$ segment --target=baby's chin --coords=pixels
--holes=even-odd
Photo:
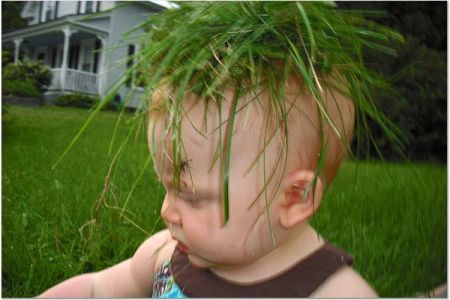
[[[189,260],[190,263],[196,267],[201,268],[212,268],[216,266],[217,266],[217,264],[213,262],[201,257],[194,254],[192,254],[188,253],[187,256]]]

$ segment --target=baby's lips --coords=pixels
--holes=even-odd
[[[176,246],[179,251],[186,254],[188,253],[189,249],[186,245],[178,241],[177,246]]]

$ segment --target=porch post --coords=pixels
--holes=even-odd
[[[76,33],[76,30],[74,30],[69,27],[64,27],[66,28],[62,29],[64,36],[63,56],[62,61],[60,76],[61,76],[60,80],[61,90],[64,91],[65,87],[67,70],[68,66],[68,55],[70,43],[70,36],[74,33]]]
[[[101,41],[101,45],[102,49],[101,50],[101,56],[99,69],[97,83],[98,81],[98,91],[100,96],[102,97],[104,96],[106,80],[106,49],[107,37],[103,36],[97,36],[97,38]]]
[[[14,42],[15,46],[14,59],[14,63],[17,63],[19,60],[19,56],[20,44],[22,43],[23,39],[19,38],[21,39],[15,39]]]

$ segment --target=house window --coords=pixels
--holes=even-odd
[[[56,15],[56,1],[44,1],[43,4],[43,17],[42,21],[47,21],[55,19]]]
[[[98,11],[98,3],[100,3],[100,1],[99,1],[93,0],[95,1],[79,1],[78,4],[77,13],[87,13],[85,14],[92,13]]]
[[[93,11],[94,4],[93,1],[86,1],[85,13],[92,13]]]
[[[74,69],[78,69],[79,54],[80,50],[80,45],[71,45],[69,49],[69,61],[68,68]]]
[[[127,87],[134,87],[132,88],[139,87],[144,87],[143,77],[142,75],[142,71],[140,68],[136,68],[130,78],[127,79],[126,83],[125,83]],[[128,55],[129,59],[127,61],[127,69],[130,69],[136,61],[136,57],[135,57],[137,50],[136,51],[136,46],[132,44],[128,45]]]
[[[46,57],[45,53],[38,53],[37,58],[37,60],[41,61],[45,63],[45,57]]]
[[[49,52],[47,53],[50,55],[47,59],[48,62],[52,68],[61,68],[62,63],[63,51],[63,46],[61,43],[50,48]]]
[[[134,61],[135,45],[131,44],[129,45],[128,46],[128,52],[127,69],[128,69],[132,66]],[[134,78],[133,77],[135,76],[132,76],[128,78],[125,84],[126,84],[127,87],[131,87],[132,83]],[[130,56],[133,56],[131,59]]]
[[[83,52],[82,69],[83,71],[90,72],[92,71],[93,59],[93,48],[91,45],[87,45],[83,48]]]
[[[54,47],[52,50],[51,62],[51,66],[52,68],[56,68],[57,54],[57,49],[58,51],[57,47]]]
[[[35,48],[34,54],[32,58],[33,58],[42,62],[45,64],[49,63],[48,62],[48,60],[49,50],[47,46],[41,46]]]

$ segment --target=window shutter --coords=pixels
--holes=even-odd
[[[128,69],[132,66],[134,58],[132,59],[128,58],[133,55],[134,55],[135,51],[135,45],[131,44],[129,44],[128,47],[128,52],[127,69]],[[127,79],[126,83],[125,83],[127,87],[131,87],[132,82],[134,78],[133,77],[135,76],[131,76],[131,77]]]

